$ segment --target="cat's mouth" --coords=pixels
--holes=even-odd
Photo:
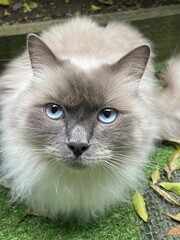
[[[72,158],[67,160],[65,163],[68,167],[75,169],[82,170],[87,168],[88,166],[88,164],[83,161],[82,157],[74,157]]]

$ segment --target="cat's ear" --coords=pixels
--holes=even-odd
[[[131,76],[134,78],[139,79],[142,77],[146,67],[150,54],[150,50],[149,46],[145,45],[143,45],[136,48],[127,54],[117,62],[110,66],[112,72],[116,74],[117,74],[121,72],[125,73],[126,76]]]
[[[27,38],[27,46],[30,58],[31,64],[33,70],[37,70],[50,66],[57,65],[59,61],[52,52],[49,48],[37,35],[33,34],[29,34]]]

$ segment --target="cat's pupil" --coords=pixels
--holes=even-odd
[[[104,116],[107,118],[109,118],[111,114],[112,113],[110,109],[107,109],[103,111]]]
[[[51,111],[54,115],[59,109],[57,105],[53,105],[51,108]]]

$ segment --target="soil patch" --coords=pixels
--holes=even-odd
[[[29,0],[31,1],[23,0],[11,0],[9,5],[5,6],[0,4],[0,25],[7,24],[20,23],[24,23],[36,21],[44,21],[53,19],[69,17],[69,16],[86,15],[102,13],[121,12],[129,10],[162,6],[176,4],[180,4],[180,0],[153,0],[155,1],[147,0],[132,0],[128,1],[122,0],[86,0],[88,1],[81,0],[75,1],[77,0]]]

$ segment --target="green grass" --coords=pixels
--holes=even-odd
[[[26,210],[26,208],[21,205],[12,205],[7,203],[7,190],[0,188],[0,193],[1,197],[0,204],[1,219],[0,224],[0,239],[12,240],[33,239],[43,240],[48,239],[53,239],[51,240],[60,239],[84,239],[124,239],[129,240],[136,239],[140,239],[138,230],[139,220],[135,214],[131,204],[121,206],[116,209],[112,212],[108,214],[105,218],[97,220],[84,226],[76,224],[72,222],[66,223],[68,222],[54,221],[54,222],[49,219],[41,217],[29,216],[25,218],[23,216]],[[132,230],[132,225],[135,226]]]
[[[8,190],[0,187],[0,240],[31,240],[29,239],[38,240],[60,240],[58,239],[67,240],[90,240],[107,239],[111,240],[115,239],[126,240],[137,240],[144,239],[141,224],[142,226],[142,222],[135,213],[131,203],[122,205],[113,210],[109,213],[103,218],[82,226],[71,222],[53,221],[49,219],[41,217],[37,217],[33,216],[24,217],[27,208],[21,204],[12,204],[8,203],[9,198],[8,194]],[[157,166],[163,166],[168,160],[174,150],[174,146],[162,145],[157,146],[156,151],[150,159],[150,163],[146,171],[147,178],[149,178],[151,172]]]
[[[154,155],[153,153],[151,157],[150,156],[148,167],[147,165],[146,174],[147,176],[151,174],[153,170],[157,169],[156,168],[156,167],[159,168],[159,169],[162,174],[162,167],[166,164],[167,164],[170,157],[172,155],[176,148],[175,149],[175,145],[171,144],[164,144],[166,143],[157,145]]]

